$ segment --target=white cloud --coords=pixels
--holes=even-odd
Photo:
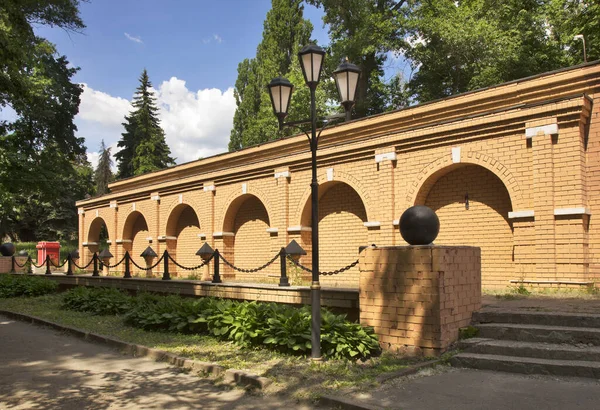
[[[178,163],[186,162],[228,151],[227,146],[236,106],[232,87],[223,92],[218,89],[208,89],[193,91],[188,89],[184,80],[174,77],[164,82],[155,90],[161,123],[166,135],[166,141]],[[111,148],[113,156],[117,151],[116,146],[123,131],[122,123],[132,107],[130,101],[93,89],[85,84],[79,115],[75,118],[78,129],[78,136],[85,138],[88,154],[88,160],[95,166],[98,160],[98,150],[102,139]]]
[[[125,32],[124,34],[126,38],[134,42],[138,43],[143,44],[143,42],[140,36],[133,36]]]
[[[223,40],[219,35],[215,34],[214,33],[213,37],[216,42],[220,44],[221,42],[222,44]]]
[[[224,92],[218,89],[206,89],[193,92],[187,89],[185,81],[173,77],[168,81],[164,81],[156,92],[160,109],[161,125],[165,131],[166,141],[178,163],[185,162],[217,154],[226,151],[236,106],[232,87]]]
[[[132,107],[128,100],[120,97],[114,97],[106,93],[92,89],[87,84],[83,83],[83,92],[81,96],[81,102],[79,108],[79,116],[81,119],[95,122],[105,125],[120,126],[124,119],[124,116],[128,114]]]

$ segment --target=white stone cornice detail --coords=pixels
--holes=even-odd
[[[99,215],[99,210],[96,210],[95,214],[97,218]]]
[[[400,220],[398,219],[396,219],[392,221],[392,225],[395,226],[399,226]]]
[[[209,186],[204,186],[203,189],[204,192],[215,191],[216,189],[215,185],[207,185]]]
[[[363,225],[368,228],[380,227],[381,225],[382,224],[378,221],[367,221],[369,222],[364,222]]]
[[[128,243],[132,243],[132,240],[126,239],[118,239],[114,242],[117,244]]]
[[[183,203],[183,194],[179,194],[178,197],[178,203],[181,204]]]
[[[376,154],[375,157],[375,161],[376,163],[380,163],[387,160],[393,161],[397,160],[397,156],[396,152],[387,152],[389,153]]]
[[[541,132],[545,135],[553,135],[558,134],[558,125],[556,124],[549,124],[549,125],[527,128],[526,131],[526,138],[532,138],[537,135]]]
[[[153,237],[146,237],[145,239],[150,242],[152,242],[153,241]]]
[[[177,238],[176,236],[172,236],[162,235],[163,236],[158,236],[157,240],[160,241],[172,240],[176,240]]]
[[[132,203],[132,210],[135,211],[136,211],[136,203],[134,203],[136,202]]]
[[[106,243],[108,244],[112,244],[112,241],[111,240],[107,240]]]
[[[78,208],[78,215],[84,215],[85,213],[84,209],[80,208],[79,210]]]
[[[205,239],[207,235],[205,234],[207,233],[201,233],[196,236],[202,239]]]
[[[556,216],[571,215],[591,215],[591,212],[589,208],[581,207],[575,207],[571,208],[558,208],[554,210],[554,215]]]
[[[283,172],[278,172],[274,173],[274,178],[277,179],[281,177],[288,178],[292,177],[291,176],[291,173],[288,171],[281,171]]]
[[[518,211],[510,212],[508,213],[508,217],[509,219],[528,218],[534,217],[534,210],[520,210],[522,211]]]
[[[278,228],[268,228],[267,227],[266,232],[271,233],[278,233]]]
[[[451,151],[452,158],[452,162],[455,163],[460,163],[461,161],[461,147],[453,147]]]
[[[291,226],[287,228],[287,232],[292,232],[290,233],[305,231],[312,231],[312,229],[313,228],[299,225],[297,226]]]
[[[152,195],[150,199],[154,201],[159,201],[160,199],[160,195]]]
[[[83,242],[82,245],[85,246],[95,246],[99,244],[96,242]]]
[[[326,171],[327,182],[328,181],[333,181],[334,179],[334,168],[328,168]]]
[[[118,206],[117,201],[111,201],[109,205],[109,208],[116,208],[114,209],[118,208]]]
[[[236,235],[232,232],[214,232],[213,235],[214,238],[231,237],[232,237]]]
[[[246,194],[247,192],[247,183],[242,183],[242,188],[241,186],[242,192],[242,194]]]

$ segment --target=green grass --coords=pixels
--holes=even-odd
[[[50,295],[34,298],[22,298],[0,299],[0,309],[34,316],[83,330],[117,338],[123,341],[147,346],[175,353],[182,356],[202,361],[214,362],[226,368],[235,368],[271,378],[275,382],[267,389],[266,394],[281,393],[299,399],[313,399],[323,394],[343,392],[350,389],[363,391],[371,389],[379,385],[375,378],[383,373],[397,371],[424,359],[405,357],[387,353],[363,362],[332,360],[321,363],[315,363],[305,358],[287,355],[260,348],[256,349],[242,348],[232,343],[220,341],[210,336],[177,334],[162,332],[150,332],[126,326],[120,316],[92,316],[86,313],[63,310],[60,308],[62,295]]]

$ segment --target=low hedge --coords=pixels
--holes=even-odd
[[[123,315],[126,324],[146,330],[158,330],[174,332],[209,334],[224,340],[232,341],[239,345],[247,347],[263,346],[286,353],[306,355],[311,351],[311,313],[308,307],[299,308],[281,304],[226,300],[213,298],[190,299],[177,296],[161,296],[150,294],[142,294],[136,297],[129,296],[115,289],[89,288],[80,287],[66,293],[63,297],[63,308],[97,314]],[[321,344],[323,353],[327,358],[340,359],[364,359],[379,352],[379,344],[373,329],[348,321],[344,315],[338,315],[322,308]]]
[[[25,296],[30,297],[43,295],[56,292],[58,289],[58,285],[56,282],[39,277],[32,276],[18,275],[2,274],[0,277],[0,298],[4,298]]]

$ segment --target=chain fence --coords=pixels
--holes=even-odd
[[[336,270],[324,272],[319,272],[319,275],[325,276],[329,276],[339,274],[344,272],[354,267],[359,263],[359,259],[355,260],[355,261],[344,267]],[[289,260],[296,266],[307,272],[312,273],[312,269],[309,268],[305,266],[294,260],[291,256],[287,256],[288,260]]]
[[[222,254],[220,256],[224,263],[233,269],[240,272],[245,273],[255,273],[260,271],[264,269],[270,265],[278,259],[282,251],[280,251],[270,260],[261,266],[253,269],[246,269],[240,268],[235,266],[224,258]]]
[[[58,265],[53,262],[52,259],[49,259],[51,266],[52,266],[59,269],[60,268],[64,267],[68,260],[69,259],[65,259],[65,260],[62,264]]]
[[[127,256],[123,256],[123,257],[120,261],[113,265],[107,264],[106,264],[103,262],[101,262],[102,266],[104,266],[110,269],[113,269],[117,267],[122,263],[123,263],[126,257]]]
[[[155,264],[152,265],[147,267],[143,267],[137,264],[133,259],[134,258],[130,258],[130,260],[135,267],[141,270],[143,270],[148,271],[153,269],[159,265],[163,260],[164,258],[164,253],[158,260]]]
[[[31,257],[28,257],[27,259],[22,265],[17,262],[16,258],[14,258],[14,262],[17,267],[22,268],[26,267],[29,262],[31,262]]]
[[[79,266],[74,260],[72,262],[74,266],[78,269],[84,270],[86,269],[93,263],[95,258],[93,257],[88,263],[88,264],[83,266]]]
[[[213,259],[214,255],[214,252],[207,260],[196,266],[192,267],[187,267],[180,264],[173,259],[173,258],[169,253],[168,256],[169,260],[175,264],[175,265],[181,269],[191,271],[199,269],[206,265]]]

